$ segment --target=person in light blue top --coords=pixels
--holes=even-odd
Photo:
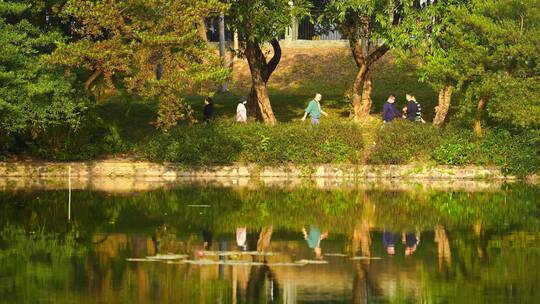
[[[317,259],[322,259],[322,252],[320,244],[322,240],[326,239],[328,236],[328,232],[321,233],[321,231],[318,227],[314,226],[310,226],[309,234],[305,228],[302,228],[302,232],[307,243],[309,248],[314,250],[315,255]]]
[[[316,125],[320,123],[320,119],[321,115],[328,116],[326,112],[322,110],[320,103],[322,96],[321,94],[317,93],[314,99],[310,101],[305,111],[302,121],[306,121],[305,120],[309,114],[312,124]]]

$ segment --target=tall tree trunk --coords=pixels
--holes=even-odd
[[[440,89],[439,94],[438,101],[438,105],[435,109],[435,116],[433,122],[434,125],[442,125],[444,122],[448,113],[451,101],[452,91],[452,87],[450,86],[444,86],[444,87]]]
[[[474,128],[473,126],[474,131],[477,136],[482,136],[483,134],[482,118],[484,109],[485,109],[486,103],[486,99],[487,98],[483,97],[479,100],[477,107],[476,117],[474,123]]]
[[[259,79],[254,79],[252,85],[252,91],[255,98],[251,103],[257,105],[256,111],[257,115],[261,120],[270,125],[275,125],[276,121],[271,105],[270,100],[265,82],[264,82]]]
[[[352,108],[351,117],[357,122],[364,121],[370,113],[371,107],[371,79],[369,73],[369,69],[365,63],[361,63],[359,70],[357,74],[353,83],[352,90],[352,94],[351,98]],[[365,90],[367,85],[369,86],[369,90]]]
[[[388,52],[389,48],[385,45],[374,46],[374,50],[370,53],[370,43],[367,38],[359,39],[354,34],[356,30],[352,30],[349,41],[353,57],[358,68],[358,71],[353,83],[351,95],[351,103],[352,107],[351,116],[355,122],[360,122],[365,121],[369,116],[372,106],[372,79],[370,70],[372,65],[384,55]]]
[[[271,60],[268,62],[257,41],[247,41],[246,44],[245,55],[248,61],[250,69],[252,81],[252,85],[249,97],[249,107],[251,115],[255,115],[257,119],[261,120],[270,125],[275,125],[276,121],[271,105],[267,87],[267,83],[271,75],[276,68],[281,58],[281,48],[277,39],[273,39],[271,43],[274,50],[274,54]]]

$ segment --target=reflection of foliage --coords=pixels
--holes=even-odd
[[[56,233],[47,232],[43,230],[28,232],[20,228],[8,225],[0,231],[0,259],[15,258],[27,259],[36,258],[47,260],[59,260],[70,257],[80,255],[84,252],[84,248],[78,245],[76,239],[76,231],[73,230],[63,235]]]
[[[419,191],[410,192],[368,191],[348,189],[319,190],[308,185],[295,189],[287,189],[268,187],[235,189],[214,187],[208,188],[190,185],[171,190],[160,190],[129,196],[112,196],[89,192],[74,192],[73,217],[79,227],[81,236],[96,231],[107,231],[118,229],[153,232],[157,225],[168,224],[182,233],[199,232],[211,226],[217,234],[229,232],[242,225],[256,230],[272,224],[277,230],[298,230],[304,225],[315,224],[327,229],[333,229],[335,233],[350,233],[360,218],[368,219],[377,227],[401,229],[432,229],[437,223],[449,228],[471,227],[480,219],[485,228],[503,230],[524,227],[531,229],[540,229],[540,221],[537,216],[540,206],[533,198],[539,195],[539,188],[511,184],[505,191],[479,193]],[[66,217],[65,193],[47,192],[37,196],[21,194],[14,198],[10,195],[0,196],[0,221],[11,220],[28,229],[39,227],[56,230],[63,229]],[[210,205],[210,208],[198,208],[191,205]],[[25,204],[8,204],[7,201],[19,201]]]

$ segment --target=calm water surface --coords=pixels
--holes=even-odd
[[[537,303],[540,296],[540,188],[517,184],[503,186],[500,190],[485,192],[390,191],[362,190],[353,186],[323,190],[308,186],[295,188],[269,187],[216,187],[188,184],[171,189],[122,194],[74,190],[71,218],[68,222],[67,191],[0,191],[0,302],[5,303]]]

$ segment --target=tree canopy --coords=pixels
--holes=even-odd
[[[218,0],[182,0],[178,1],[158,0],[147,1],[137,0],[84,1],[68,0],[61,12],[61,16],[73,23],[73,40],[60,44],[51,57],[51,62],[62,65],[69,69],[78,69],[89,74],[85,79],[85,87],[90,90],[98,79],[102,79],[108,87],[120,87],[130,93],[145,99],[158,99],[160,103],[158,125],[167,130],[181,118],[189,118],[190,108],[181,101],[181,94],[192,92],[203,94],[211,94],[215,86],[227,76],[227,71],[220,66],[219,58],[200,37],[196,26],[200,19],[226,8]]]
[[[66,125],[73,128],[77,127],[82,114],[85,109],[86,98],[78,91],[79,86],[74,78],[66,74],[61,70],[43,62],[43,57],[54,51],[56,43],[63,43],[65,39],[60,30],[46,23],[44,19],[36,18],[36,15],[43,15],[44,8],[35,1],[1,1],[0,6],[0,43],[2,47],[0,51],[0,81],[2,85],[0,89],[0,134],[26,134],[30,133],[34,136],[45,131],[52,126]]]
[[[454,71],[452,77],[464,95],[460,106],[461,114],[465,117],[470,116],[477,117],[476,128],[480,128],[486,119],[496,122],[521,127],[538,127],[540,119],[540,96],[538,92],[538,86],[540,74],[538,47],[540,43],[540,1],[536,0],[483,1],[477,0],[466,6],[459,6],[449,12],[454,20],[440,35],[447,47],[444,51],[445,58],[443,62],[446,67],[443,71]],[[430,74],[437,73],[433,70]]]
[[[373,65],[392,48],[404,44],[410,38],[399,29],[403,19],[408,12],[414,1],[389,0],[381,1],[359,0],[328,0],[326,3],[325,12],[321,18],[324,24],[331,27],[336,27],[349,42],[353,57],[358,68],[357,74],[353,82],[351,92],[351,116],[356,121],[364,121],[370,113],[372,104],[372,79],[371,70]]]

